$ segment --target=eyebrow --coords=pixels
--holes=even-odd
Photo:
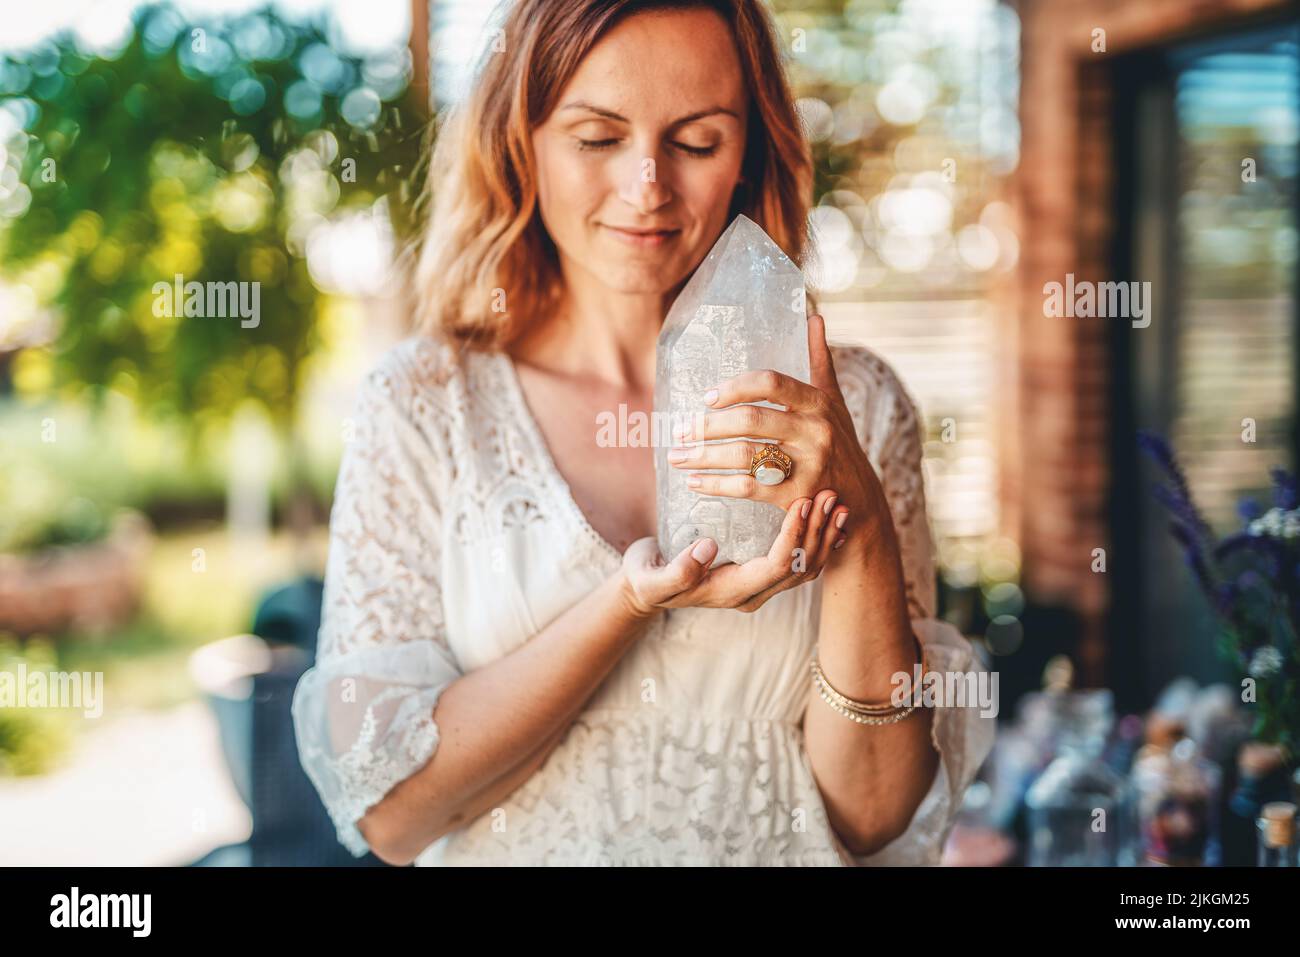
[[[631,122],[621,115],[609,110],[594,105],[585,101],[574,101],[563,106],[560,110],[585,110],[611,120],[627,123]],[[739,116],[735,112],[720,106],[716,106],[693,113],[675,120],[671,125],[677,126],[707,117],[720,114],[727,115],[739,120]]]

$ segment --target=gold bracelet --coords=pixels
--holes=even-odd
[[[913,712],[917,706],[915,699],[915,689],[911,689],[913,702],[907,705],[875,704],[849,698],[833,688],[820,668],[818,659],[815,654],[810,664],[814,686],[822,700],[835,711],[861,724],[878,725],[893,723],[901,720]],[[918,657],[924,674],[925,666],[925,648],[913,633],[918,652]]]
[[[857,723],[867,725],[883,725],[895,723],[902,720],[915,710],[916,705],[910,705],[905,709],[891,716],[872,716],[856,713],[845,708],[836,703],[821,690],[820,697],[835,711]]]
[[[815,658],[811,664],[811,669],[814,683],[821,695],[825,698],[845,709],[860,714],[871,716],[883,716],[892,714],[900,710],[900,706],[896,706],[891,703],[875,704],[859,701],[849,698],[832,687],[821,670],[818,662]]]
[[[858,701],[842,694],[832,687],[820,668],[818,657],[815,655],[810,663],[815,681],[824,686],[829,696],[843,707],[858,713],[873,715],[882,715],[891,714],[901,709],[901,705],[895,706],[892,702],[884,704],[876,704]],[[917,652],[918,663],[924,675],[926,659],[924,647],[913,632],[913,637]],[[911,694],[915,697],[915,688]]]

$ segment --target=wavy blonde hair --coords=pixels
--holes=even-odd
[[[729,25],[738,52],[749,100],[749,123],[741,176],[727,221],[742,212],[761,226],[796,264],[803,265],[812,188],[812,163],[783,70],[774,24],[761,0],[516,0],[502,27],[505,51],[484,50],[469,97],[446,113],[437,130],[419,211],[425,222],[412,250],[417,331],[471,350],[501,351],[522,333],[529,318],[547,315],[562,291],[557,252],[540,217],[530,131],[545,121],[585,54],[623,18],[642,11],[703,8],[717,11]]]

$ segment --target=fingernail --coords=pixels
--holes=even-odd
[[[673,438],[678,441],[685,441],[689,440],[692,428],[690,424],[676,426],[673,433]]]
[[[711,561],[716,554],[717,546],[713,540],[705,537],[695,544],[691,552],[692,557],[698,562],[702,564]]]
[[[704,395],[703,400],[705,405],[712,406],[717,401],[718,395],[718,389],[709,389]]]
[[[848,512],[844,511],[837,516],[834,523],[837,528],[843,529],[845,523],[847,518]]]
[[[688,487],[694,488],[701,486],[701,477],[693,475],[688,477],[687,481]]]
[[[839,549],[846,541],[845,537],[840,537],[833,546],[833,549]]]
[[[824,514],[829,515],[833,508],[837,500],[837,495],[833,495],[827,499],[823,507],[824,511]]]
[[[810,513],[812,503],[811,499],[804,502],[801,508],[801,518],[807,519]]]
[[[667,454],[667,460],[671,463],[683,463],[688,457],[688,451],[684,448],[672,448]]]

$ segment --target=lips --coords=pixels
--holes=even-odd
[[[661,245],[675,237],[680,233],[680,229],[649,229],[613,226],[606,223],[605,227],[613,236],[626,244],[641,247],[652,247]]]
[[[667,227],[659,228],[645,228],[627,227],[610,224],[610,228],[617,229],[621,231],[638,235],[649,235],[659,233],[673,232],[675,229]]]

